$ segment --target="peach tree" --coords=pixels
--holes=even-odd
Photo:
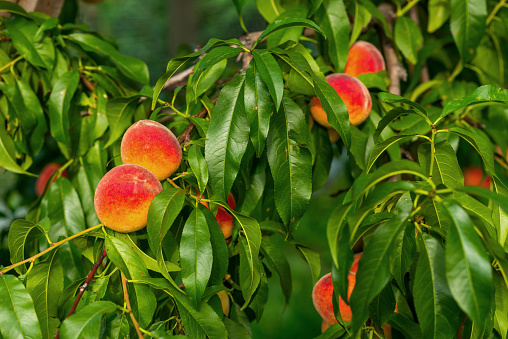
[[[300,283],[316,286],[312,299],[324,323],[311,324],[319,338],[380,337],[407,338],[506,338],[508,330],[508,109],[507,68],[508,7],[505,0],[376,1],[372,0],[255,0],[256,8],[268,24],[263,32],[247,32],[242,13],[249,0],[232,0],[246,34],[229,40],[212,39],[192,53],[169,60],[165,74],[151,88],[146,64],[120,53],[115,41],[83,26],[35,12],[29,13],[12,2],[0,1],[0,10],[10,14],[0,20],[0,165],[2,169],[2,219],[10,223],[0,228],[3,253],[0,272],[0,338],[100,338],[139,337],[252,338],[250,323],[261,319],[268,299],[268,279],[278,279],[287,305],[293,288],[290,266],[280,241],[294,248],[309,267],[308,279]],[[321,248],[311,248],[299,231],[314,225],[300,222],[314,196],[333,174],[332,160],[340,156],[349,186],[333,195],[335,207],[321,235]],[[125,141],[128,129],[136,122],[159,126],[171,137],[167,145],[149,129],[142,129],[132,141]],[[40,197],[27,187],[47,163],[60,163],[40,178]],[[142,167],[143,175],[122,176],[124,168]],[[322,265],[320,255],[328,250],[332,261]],[[176,149],[182,157],[160,155],[169,149]],[[149,184],[156,188],[148,195],[143,186]],[[12,195],[19,185],[23,194]]]

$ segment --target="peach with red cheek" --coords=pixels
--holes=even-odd
[[[332,74],[326,77],[328,82],[337,92],[346,106],[348,111],[350,123],[356,126],[366,120],[370,113],[372,106],[371,98],[367,87],[359,80],[346,74]],[[312,97],[310,104],[310,110],[313,117],[318,123],[327,128],[332,128],[328,121],[327,113],[324,110],[318,97]]]
[[[314,287],[312,295],[313,302],[316,309],[323,319],[326,322],[331,325],[338,322],[337,321],[334,314],[333,305],[333,287],[331,273],[328,273],[319,280]],[[348,298],[349,298],[354,288],[356,281],[356,274],[358,267],[358,262],[362,254],[363,253],[355,254],[354,261],[348,276]],[[341,316],[344,322],[351,322],[352,316],[352,312],[350,306],[345,303],[343,299],[339,296],[339,307]]]
[[[234,226],[233,216],[228,212],[227,212],[225,208],[219,205],[218,211],[216,215],[216,219],[224,235],[225,239],[229,239],[232,235],[232,231]],[[236,205],[235,199],[231,193],[229,193],[228,198],[228,206],[233,210],[235,209]]]
[[[106,226],[118,232],[126,233],[136,231],[146,226],[149,206],[155,196],[162,191],[162,186],[160,182],[154,174],[141,166],[129,164],[125,164],[116,167],[109,171],[100,181],[96,189],[94,200],[95,210],[100,221]]]
[[[344,73],[354,77],[366,73],[375,73],[386,69],[384,58],[379,50],[371,43],[364,41],[357,41],[351,46],[345,68]]]
[[[490,189],[490,183],[491,179],[489,175],[484,177],[484,173],[482,169],[479,167],[469,167],[465,169],[464,169],[463,173],[464,177],[464,185],[467,186],[475,186],[482,187],[488,189]]]
[[[182,158],[182,151],[179,142],[173,133],[165,126],[157,122],[149,120],[140,120],[129,127],[122,138],[121,147],[121,157],[124,164],[134,164],[139,165],[153,172],[159,180],[164,180],[176,171],[180,165]]]
[[[62,167],[60,164],[54,163],[49,163],[45,166],[44,166],[39,175],[36,181],[35,186],[35,190],[37,195],[39,196],[43,194],[44,193],[44,189],[46,186],[46,184],[54,172],[58,170]],[[62,176],[67,177],[68,177],[68,173],[65,169],[62,173]],[[54,182],[57,178],[57,176],[54,176],[50,184]]]

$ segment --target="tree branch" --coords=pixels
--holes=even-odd
[[[392,41],[388,38],[381,27],[378,28],[386,62],[387,70],[390,82],[388,89],[391,94],[401,95],[400,80],[407,80],[407,72],[399,61],[398,58],[397,53]],[[384,3],[377,8],[385,15],[389,28],[392,32],[393,23],[396,18],[396,16],[390,4]]]
[[[191,122],[186,128],[182,134],[178,137],[178,142],[185,145],[189,143],[190,139],[190,135],[193,130],[194,130],[195,126],[196,125]],[[208,112],[205,106],[204,108],[202,108],[199,113],[195,115],[192,117],[199,118],[204,118],[207,114]],[[211,100],[213,104],[215,104],[218,98],[220,91]]]
[[[124,274],[122,273],[121,272],[121,277],[124,295],[125,301],[126,302],[128,311],[132,321],[136,329],[139,339],[143,339],[143,337],[139,324],[135,318],[133,313],[128,294],[127,287],[127,280]]]
[[[86,280],[84,284],[80,286],[78,295],[77,296],[69,312],[66,317],[67,318],[74,314],[78,304],[90,282],[93,278],[97,270],[108,253],[104,250],[94,265],[92,269],[88,275]],[[55,334],[55,339],[59,339],[59,331]]]

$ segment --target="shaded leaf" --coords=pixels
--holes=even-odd
[[[63,339],[72,339],[98,337],[97,336],[100,330],[100,324],[102,316],[113,312],[117,309],[117,305],[110,301],[97,301],[86,306],[81,310],[70,317],[64,320],[60,329],[60,337]]]
[[[282,72],[277,62],[273,56],[268,51],[264,50],[254,50],[252,53],[257,71],[263,81],[267,87],[275,105],[277,111],[280,106],[282,100],[283,94],[283,81]]]

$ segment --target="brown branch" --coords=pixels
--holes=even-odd
[[[93,278],[97,270],[108,253],[104,250],[94,265],[92,269],[88,275],[86,280],[84,284],[80,286],[78,295],[77,296],[69,312],[66,317],[67,318],[68,318],[73,315],[78,305],[78,304],[90,282]],[[59,331],[55,334],[55,339],[59,339]]]
[[[388,88],[389,92],[394,94],[401,95],[400,80],[407,80],[407,73],[406,71],[398,59],[397,53],[392,41],[385,34],[382,27],[378,28],[386,62],[387,70],[390,81],[390,84]],[[390,4],[384,3],[377,8],[382,12],[386,19],[390,30],[392,30],[393,23],[396,18],[396,14]]]
[[[139,339],[143,339],[143,337],[139,324],[135,318],[134,313],[133,315],[132,309],[129,298],[127,288],[127,280],[124,274],[122,273],[121,272],[122,285],[123,287],[124,297],[127,304],[127,308],[132,321],[136,329]]]
[[[80,78],[83,83],[89,90],[93,92],[95,89],[95,87],[88,79],[83,73],[80,73]]]
[[[185,145],[189,143],[190,141],[190,135],[193,130],[194,130],[195,126],[196,125],[191,122],[186,128],[184,131],[178,138],[179,143]],[[204,108],[202,108],[199,113],[195,115],[192,117],[199,118],[204,118],[207,114],[208,112],[205,106]],[[218,98],[220,91],[211,100],[213,104],[215,104]]]

